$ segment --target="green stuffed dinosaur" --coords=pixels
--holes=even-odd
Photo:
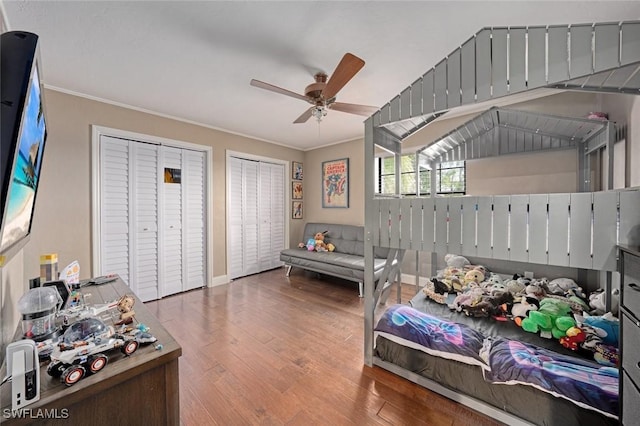
[[[552,337],[559,339],[565,336],[568,329],[575,325],[575,321],[571,315],[571,309],[569,304],[557,299],[549,298],[545,298],[540,302],[540,306],[538,310],[530,311],[528,317],[522,320],[522,327],[525,331],[535,333],[540,332],[541,337],[548,338]]]

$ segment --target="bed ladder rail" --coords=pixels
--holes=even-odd
[[[401,290],[400,273],[400,269],[406,249],[389,249],[384,269],[380,278],[375,284],[374,291],[374,307],[379,303],[384,304],[388,296],[389,290],[396,281],[398,282],[398,300],[400,297]]]

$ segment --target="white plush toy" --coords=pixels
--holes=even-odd
[[[445,262],[446,262],[448,267],[452,267],[460,269],[464,268],[466,266],[470,265],[470,261],[464,257],[459,255],[451,254],[446,254],[444,258]]]

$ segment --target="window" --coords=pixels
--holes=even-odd
[[[400,193],[403,195],[417,195],[416,186],[416,169],[418,166],[419,172],[419,195],[425,195],[430,194],[431,185],[430,181],[431,177],[431,173],[429,169],[422,165],[417,166],[416,161],[416,154],[405,154],[400,157]],[[464,161],[458,161],[438,164],[436,172],[436,186],[438,194],[455,194],[464,195],[466,191],[466,169]],[[376,167],[377,177],[376,192],[382,194],[395,194],[395,159],[393,156],[376,158]]]

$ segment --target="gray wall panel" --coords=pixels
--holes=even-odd
[[[443,111],[447,109],[447,61],[446,59],[435,65],[434,78],[435,108],[435,111]]]
[[[526,63],[526,51],[525,28],[511,28],[509,34],[509,93],[515,93],[524,90],[526,87],[525,71]]]
[[[411,199],[411,210],[412,214],[411,227],[411,244],[410,248],[413,250],[422,250],[423,232],[422,205],[422,200],[418,198]]]
[[[569,75],[568,64],[568,50],[567,46],[568,30],[566,26],[562,27],[550,27],[548,30],[548,83],[568,80]]]
[[[571,193],[570,198],[571,207],[570,214],[570,224],[569,235],[570,239],[569,252],[569,264],[573,267],[589,269],[592,267],[591,250],[591,240],[592,228],[591,224],[592,216],[592,193]]]
[[[619,28],[618,24],[601,24],[595,26],[595,65],[594,69],[596,72],[613,68],[618,65],[619,53]]]
[[[432,69],[425,73],[422,80],[422,110],[423,114],[428,114],[434,112],[434,70]]]
[[[565,266],[569,266],[568,249],[568,211],[570,200],[570,194],[549,194],[548,253],[548,263],[552,265]]]
[[[412,200],[408,198],[405,198],[400,200],[400,244],[400,248],[404,249],[408,249],[411,247],[412,221],[412,211],[411,202]]]
[[[476,228],[476,209],[477,197],[465,197],[461,200],[463,205],[462,228],[463,232],[462,239],[463,237],[461,254],[464,256],[469,256],[473,257],[477,255],[476,244],[475,246]]]
[[[509,196],[493,196],[493,203],[493,256],[494,259],[500,259],[509,260],[509,255],[508,247],[509,245]]]
[[[546,56],[545,52],[546,46],[546,28],[529,28],[528,33],[528,89],[530,89],[546,85]]]
[[[527,262],[528,260],[527,244],[528,232],[527,226],[528,222],[528,215],[529,195],[512,195],[510,198],[511,209],[510,218],[510,259],[514,261]]]
[[[449,200],[449,216],[448,227],[449,231],[448,240],[448,252],[450,253],[461,254],[462,250],[462,198],[456,197],[451,197]]]
[[[632,191],[620,191],[620,223],[619,240],[620,244],[624,244],[636,246],[640,246],[640,190],[634,190]]]
[[[435,198],[435,205],[436,206],[435,213],[435,251],[439,253],[446,253],[448,249],[447,246],[448,224],[448,198]]]
[[[605,191],[593,193],[594,212],[593,223],[593,269],[613,271],[616,270],[617,220],[617,211],[619,191]]]
[[[461,76],[462,102],[465,104],[472,103],[475,99],[475,89],[476,83],[475,79],[476,75],[475,54],[475,38],[471,38],[461,46]]]
[[[640,61],[640,23],[635,22],[633,23],[626,23],[622,24],[622,41],[621,64],[625,65],[631,63]]]
[[[477,255],[480,257],[486,257],[491,258],[492,256],[491,238],[492,228],[492,197],[478,197],[477,228]]]
[[[529,262],[536,263],[546,264],[548,260],[547,257],[547,227],[548,223],[547,216],[547,212],[548,194],[531,194],[529,197]]]
[[[399,200],[390,200],[390,226],[389,247],[394,248],[400,248],[400,222],[401,224],[400,204]]]
[[[411,110],[411,88],[409,87],[402,91],[400,96],[401,100],[400,105],[401,114],[400,119],[406,119],[412,117]]]
[[[411,111],[412,117],[417,117],[422,115],[422,106],[423,98],[422,100],[423,95],[422,88],[422,77],[413,83],[411,87]]]
[[[434,252],[434,244],[435,238],[434,229],[435,217],[434,210],[435,198],[422,198],[423,212],[423,242],[422,246],[424,251]]]
[[[477,102],[483,101],[489,99],[491,96],[491,51],[490,30],[483,30],[476,35],[476,86]]]
[[[460,89],[461,85],[461,53],[459,48],[449,55],[447,62],[447,77],[448,99],[448,108],[452,108],[461,105],[461,99]]]
[[[493,29],[492,34],[492,45],[491,54],[492,66],[491,70],[492,84],[492,98],[503,96],[508,93],[507,88],[507,35],[508,33],[506,29]]]
[[[570,51],[571,55],[570,70],[570,78],[591,74],[593,65],[592,48],[592,25],[583,25],[581,26],[572,26],[570,30],[571,38],[571,47]]]

